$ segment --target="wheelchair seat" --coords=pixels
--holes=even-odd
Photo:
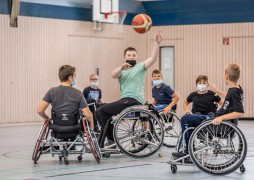
[[[80,115],[79,111],[76,111],[72,113],[68,114],[58,113],[54,111],[52,111],[52,122],[49,126],[49,127],[52,131],[51,132],[51,136],[55,138],[75,138],[78,134],[81,128],[80,123]]]

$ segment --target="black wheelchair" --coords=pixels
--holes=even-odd
[[[205,121],[196,128],[190,127],[185,130],[182,136],[182,143],[184,141],[185,134],[189,129],[194,129],[189,141],[189,145],[188,150],[189,154],[179,158],[173,158],[168,162],[171,166],[172,173],[177,173],[177,165],[196,165],[200,169],[205,172],[211,174],[221,175],[230,173],[234,171],[238,168],[240,168],[241,173],[245,172],[245,168],[243,164],[246,156],[247,150],[247,143],[244,135],[241,131],[237,126],[237,120],[228,121],[224,121],[219,125],[212,125],[212,119]],[[186,161],[189,157],[194,164],[187,163]],[[183,143],[183,151],[184,149],[184,143]]]
[[[164,139],[164,135],[163,126],[160,120],[160,116],[157,111],[154,110],[151,106],[145,105],[135,105],[137,106],[132,106],[125,109],[118,115],[111,118],[107,123],[104,129],[101,130],[101,133],[98,141],[101,148],[101,151],[104,157],[109,157],[111,153],[123,153],[132,157],[141,158],[149,156],[157,152],[160,148],[162,144]],[[107,131],[110,123],[114,125],[113,132],[114,140],[115,144],[114,144],[109,147],[104,147],[104,143]]]
[[[45,121],[41,128],[36,141],[32,157],[33,162],[36,164],[42,154],[51,154],[52,156],[57,155],[59,156],[59,161],[62,161],[64,158],[64,162],[67,166],[69,164],[68,155],[71,154],[78,154],[78,160],[81,161],[82,159],[82,155],[86,153],[92,153],[97,163],[100,163],[101,158],[101,154],[97,139],[93,131],[89,129],[88,122],[85,117],[78,112],[71,114],[57,114],[53,112],[52,117],[53,120],[49,120]],[[63,122],[63,124],[60,123]]]

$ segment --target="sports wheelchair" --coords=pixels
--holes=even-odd
[[[37,163],[39,159],[42,154],[52,154],[52,156],[57,155],[59,156],[59,160],[62,161],[64,158],[64,162],[67,166],[69,164],[68,155],[71,154],[79,154],[78,159],[80,162],[82,159],[82,155],[87,152],[91,152],[98,164],[101,159],[101,154],[97,139],[93,131],[89,129],[88,122],[84,116],[80,116],[78,112],[77,118],[79,123],[77,123],[65,126],[59,126],[55,124],[54,120],[49,120],[45,121],[41,128],[36,141],[32,157],[34,164],[38,164]],[[62,121],[68,121],[69,116],[66,114],[61,114]],[[89,145],[90,149],[86,146]]]
[[[126,108],[120,114],[111,118],[107,123],[105,127],[102,131],[99,138],[99,144],[104,157],[109,157],[111,153],[119,153],[121,152],[135,158],[140,158],[149,156],[157,152],[160,148],[163,142],[164,136],[163,126],[160,120],[160,116],[157,111],[154,110],[151,106],[145,105],[137,105]],[[107,131],[110,123],[114,124],[113,133],[115,144],[108,147],[104,147],[104,143]],[[115,147],[117,149],[111,149]]]
[[[237,120],[228,121],[224,121],[219,125],[213,125],[212,118],[204,121],[197,128],[191,127],[187,128],[183,133],[182,137],[183,143],[184,141],[185,134],[189,129],[194,129],[189,141],[189,146],[188,150],[189,154],[179,158],[173,158],[167,163],[171,164],[171,169],[172,173],[177,173],[177,165],[194,165],[187,162],[188,157],[198,168],[207,173],[219,175],[228,174],[234,171],[239,167],[241,172],[245,172],[245,168],[243,164],[246,156],[247,150],[247,145],[246,140],[242,132],[237,126]],[[184,149],[184,142],[183,145],[183,151]]]

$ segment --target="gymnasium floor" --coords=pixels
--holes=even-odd
[[[85,154],[82,161],[78,163],[76,155],[69,156],[70,164],[66,165],[62,162],[60,163],[57,156],[53,157],[49,155],[43,155],[39,160],[38,164],[34,165],[31,159],[35,141],[40,128],[40,124],[7,125],[9,126],[0,125],[0,151],[1,155],[0,162],[0,180],[22,180],[57,179],[65,180],[66,179],[90,179],[95,180],[99,179],[106,180],[151,179],[156,180],[165,179],[170,180],[199,179],[205,180],[210,179],[217,180],[221,179],[226,180],[235,180],[239,179],[244,180],[254,180],[254,135],[253,131],[254,127],[254,122],[250,121],[240,121],[239,126],[243,131],[247,139],[248,147],[248,153],[244,163],[247,171],[243,174],[238,170],[226,176],[215,176],[204,173],[192,166],[178,166],[178,170],[176,174],[172,174],[170,170],[170,166],[165,162],[169,160],[170,153],[174,150],[162,147],[163,157],[159,158],[157,154],[145,159],[134,159],[125,155],[113,155],[109,158],[103,159],[100,164],[96,163],[91,154]]]

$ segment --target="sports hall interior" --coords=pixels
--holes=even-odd
[[[0,52],[2,84],[0,90],[0,155],[0,179],[82,179],[86,178],[99,179],[187,179],[191,178],[200,179],[241,179],[252,180],[254,175],[254,144],[252,128],[254,128],[254,98],[253,93],[254,59],[254,0],[194,0],[119,0],[119,11],[126,11],[127,15],[122,25],[117,25],[110,23],[102,23],[102,30],[94,30],[92,0],[60,0],[56,1],[44,0],[0,0]],[[99,74],[99,85],[102,90],[104,102],[111,102],[120,98],[119,82],[111,77],[111,72],[123,62],[123,50],[128,47],[136,47],[138,54],[138,61],[142,61],[151,55],[156,32],[161,32],[164,39],[160,47],[173,47],[174,53],[173,78],[173,87],[180,97],[177,110],[179,116],[183,115],[183,102],[189,93],[195,90],[195,80],[198,75],[205,74],[209,77],[209,82],[226,91],[227,87],[224,83],[223,78],[225,65],[232,63],[240,64],[242,70],[239,82],[244,91],[244,117],[239,120],[239,127],[246,137],[248,149],[245,161],[246,172],[241,174],[239,170],[225,176],[219,176],[207,174],[192,166],[179,166],[176,174],[171,173],[170,167],[167,163],[173,148],[161,147],[162,157],[159,157],[157,153],[150,157],[139,159],[120,154],[113,155],[109,158],[102,158],[101,163],[97,164],[90,153],[84,155],[83,160],[79,163],[74,156],[68,165],[59,162],[57,157],[42,156],[38,164],[34,164],[31,158],[35,142],[40,128],[43,123],[36,110],[42,98],[49,88],[59,85],[58,70],[61,65],[68,64],[76,67],[78,84],[74,87],[82,91],[89,83],[89,75],[95,73]],[[153,23],[149,32],[141,34],[134,31],[131,24],[132,18],[139,13],[149,14]],[[161,68],[161,61],[160,56],[155,64],[146,71],[144,88],[145,100],[150,101],[152,94],[152,70]],[[14,24],[11,24],[14,3],[18,3],[18,12]]]

